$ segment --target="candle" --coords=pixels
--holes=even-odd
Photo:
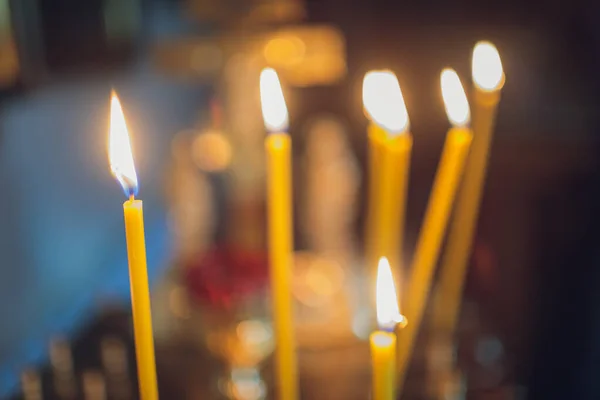
[[[412,138],[409,132],[409,118],[397,77],[390,71],[371,71],[365,75],[363,83],[363,104],[370,121],[368,130],[369,152],[369,182],[366,242],[366,258],[371,278],[375,280],[378,260],[382,257],[386,257],[392,261],[392,265],[400,265],[403,234],[409,165],[412,145]]]
[[[458,184],[460,180],[472,137],[471,131],[468,127],[470,116],[468,101],[457,74],[453,70],[445,69],[441,75],[441,81],[442,93],[447,115],[453,126],[448,132],[441,159],[438,168],[414,255],[406,305],[406,316],[411,322],[402,333],[398,354],[399,358],[398,366],[400,379],[399,386],[403,384],[404,377],[424,312],[436,264]]]
[[[504,83],[504,75],[499,53],[490,42],[478,42],[474,48],[472,62],[472,72],[475,89],[474,88],[473,142],[467,162],[463,181],[457,197],[456,209],[450,228],[448,241],[442,262],[439,288],[436,292],[433,317],[437,328],[451,335],[455,326],[460,306],[465,275],[477,222],[493,131],[494,121],[501,90]]]
[[[123,204],[130,279],[131,294],[136,356],[140,396],[141,400],[157,400],[158,398],[150,300],[147,272],[142,201],[134,198],[137,193],[137,177],[134,164],[129,137],[124,116],[118,97],[113,92],[111,100],[111,113],[109,141],[109,154],[111,169],[113,173],[122,186],[129,199]]]
[[[288,126],[288,113],[277,73],[272,68],[266,68],[261,72],[260,81],[261,103],[264,122],[269,134],[265,140],[267,179],[268,234],[268,250],[273,308],[274,327],[276,342],[275,358],[276,364],[277,398],[284,400],[296,400],[298,396],[297,367],[291,289],[293,242],[291,162],[291,138],[285,131]]]
[[[394,332],[396,325],[402,326],[406,325],[405,319],[401,316],[394,284],[394,280],[389,263],[385,257],[379,260],[376,287],[376,306],[379,329],[370,335],[370,342],[372,365],[372,400],[395,400],[396,384],[396,346],[397,340]]]

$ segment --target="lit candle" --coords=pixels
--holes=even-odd
[[[504,75],[499,53],[490,42],[478,42],[474,48],[472,62],[472,72],[474,84],[473,142],[467,162],[463,181],[457,197],[456,208],[450,228],[448,241],[442,262],[439,289],[436,291],[433,316],[436,327],[451,335],[454,329],[460,308],[465,275],[475,233],[493,133],[494,121],[502,87],[504,83]]]
[[[457,188],[459,183],[472,138],[472,134],[468,126],[470,118],[469,105],[463,88],[455,71],[446,68],[441,75],[441,82],[442,94],[447,115],[453,127],[448,131],[441,160],[439,164],[426,212],[419,236],[414,256],[406,301],[406,316],[411,322],[402,333],[399,348],[399,386],[403,384],[405,374],[425,308],[436,264]]]
[[[129,137],[123,112],[118,98],[114,92],[111,99],[111,113],[109,143],[109,155],[111,170],[122,186],[129,199],[123,204],[130,280],[133,320],[140,396],[141,400],[157,400],[158,398],[150,299],[147,271],[142,201],[134,198],[138,188],[137,179]]]
[[[298,396],[297,367],[291,289],[293,242],[291,162],[291,138],[286,131],[288,127],[288,113],[277,73],[272,68],[266,68],[261,72],[260,81],[261,102],[264,121],[268,134],[265,140],[267,179],[268,234],[268,249],[273,307],[274,328],[276,340],[276,348],[275,355],[278,398],[284,400],[296,400]]]
[[[400,265],[405,215],[406,194],[409,174],[412,137],[409,131],[409,118],[397,77],[390,71],[371,71],[365,75],[363,83],[363,104],[370,121],[368,130],[369,152],[369,182],[366,242],[366,257],[370,275],[374,281],[376,274],[378,260],[382,257],[388,257],[394,266]]]
[[[395,400],[396,384],[396,348],[397,340],[394,331],[397,325],[402,327],[406,325],[406,321],[399,312],[399,306],[390,265],[386,258],[380,258],[378,266],[376,289],[376,306],[379,329],[370,335],[370,341],[372,368],[372,400]]]

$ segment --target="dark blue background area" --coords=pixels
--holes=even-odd
[[[107,141],[110,91],[113,87],[120,96],[129,126],[140,185],[139,198],[144,201],[148,263],[151,282],[156,281],[169,262],[169,244],[163,191],[165,165],[170,160],[170,139],[178,131],[196,124],[205,96],[198,87],[188,82],[173,82],[141,63],[131,71],[109,79],[81,79],[57,83],[20,96],[5,103],[1,112],[0,165],[0,319],[4,322],[0,333],[0,397],[15,387],[19,371],[27,365],[45,360],[48,340],[55,335],[72,336],[100,308],[100,299],[115,299],[127,305],[129,301],[129,286],[123,220],[122,204],[125,199],[121,188],[110,172],[107,154]]]

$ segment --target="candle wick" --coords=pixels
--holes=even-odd
[[[129,197],[129,199],[132,203],[134,200],[134,195],[132,192]]]

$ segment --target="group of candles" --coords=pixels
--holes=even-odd
[[[390,71],[372,71],[366,74],[363,85],[364,109],[370,121],[368,132],[370,155],[366,260],[376,287],[375,296],[379,329],[370,336],[373,378],[372,400],[392,400],[402,385],[417,333],[421,323],[444,236],[456,198],[456,204],[446,251],[443,259],[440,286],[435,295],[434,316],[441,327],[451,331],[457,318],[465,272],[476,223],[496,111],[505,77],[497,49],[490,42],[478,42],[473,53],[474,112],[472,126],[468,100],[459,78],[454,70],[446,69],[441,73],[441,88],[445,109],[452,126],[448,132],[414,255],[404,301],[404,316],[400,312],[392,270],[399,265],[412,143],[408,114],[396,76]],[[265,68],[260,75],[260,89],[263,118],[268,134],[265,140],[267,178],[268,244],[276,349],[275,354],[277,397],[282,400],[297,400],[299,395],[291,289],[293,247],[291,138],[287,132],[289,116],[278,76],[274,69]],[[144,237],[142,202],[133,198],[137,193],[137,180],[128,132],[119,99],[112,93],[109,150],[111,169],[129,198],[124,204],[124,210],[130,277],[135,342],[140,396],[142,400],[158,400]]]
[[[460,304],[463,281],[476,223],[496,111],[504,78],[500,57],[495,47],[490,42],[479,42],[473,51],[474,113],[472,130],[469,102],[457,73],[451,69],[443,70],[441,76],[442,96],[447,115],[453,127],[448,132],[414,255],[405,303],[405,316],[400,313],[389,258],[396,267],[400,258],[412,140],[409,130],[409,118],[397,77],[390,71],[372,71],[366,74],[363,84],[363,104],[370,123],[368,131],[370,152],[369,165],[370,179],[366,258],[370,269],[378,273],[369,275],[377,282],[375,296],[379,329],[370,336],[373,379],[372,395],[373,400],[391,400],[402,385],[417,333],[421,323],[444,236],[458,191],[457,205],[448,240],[448,250],[444,258],[441,283],[436,297],[435,314],[441,327],[450,331],[454,325]],[[263,116],[269,134],[266,139],[269,249],[276,339],[276,368],[279,399],[290,400],[298,399],[290,285],[290,277],[292,265],[291,142],[287,133],[288,115],[279,80],[275,71],[268,68],[262,71],[260,85]]]
[[[444,69],[441,74],[441,91],[446,112],[452,127],[448,132],[413,257],[404,300],[404,316],[399,313],[396,318],[381,316],[381,301],[397,301],[394,295],[385,299],[380,296],[382,274],[386,274],[387,262],[384,257],[399,261],[404,217],[404,209],[411,144],[408,116],[396,77],[389,71],[371,72],[365,77],[363,91],[365,109],[371,121],[369,129],[371,184],[369,194],[369,210],[367,232],[367,261],[372,267],[379,260],[377,283],[377,315],[380,331],[371,336],[374,400],[391,400],[401,390],[431,289],[433,276],[453,207],[456,203],[442,266],[440,283],[436,292],[433,317],[436,327],[451,335],[460,307],[464,278],[476,225],[496,112],[504,77],[501,61],[496,48],[490,42],[478,42],[474,48],[472,61],[474,113],[471,130],[471,114],[467,97],[457,73],[451,69]],[[389,324],[393,320],[401,322],[392,329]],[[389,274],[387,280],[394,281]]]
[[[386,274],[387,262],[379,262],[377,281],[377,314],[380,331],[371,336],[374,400],[391,400],[401,390],[431,289],[433,277],[454,203],[456,204],[441,268],[441,278],[435,297],[433,317],[436,328],[452,335],[459,310],[465,273],[475,230],[497,107],[504,80],[502,65],[497,49],[490,42],[478,42],[474,48],[472,62],[474,112],[472,122],[468,99],[457,73],[451,69],[444,69],[441,74],[441,91],[446,112],[452,127],[448,132],[413,257],[404,302],[404,315],[381,317],[381,301],[397,301],[394,295],[384,299],[380,296],[382,274]],[[367,232],[367,260],[372,270],[381,257],[400,260],[408,170],[412,140],[408,131],[409,119],[396,77],[389,71],[369,72],[364,80],[363,93],[365,109],[371,121],[369,129],[370,157],[370,172],[369,210]],[[402,321],[392,329],[389,324],[393,320]],[[394,281],[389,274],[387,279]]]

